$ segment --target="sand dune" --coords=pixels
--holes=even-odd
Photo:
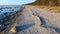
[[[14,25],[13,26],[14,28],[16,24],[17,27],[16,28],[16,34],[60,34],[60,14],[56,13],[46,12],[48,11],[40,8],[37,8],[33,6],[25,6],[25,9],[19,13],[18,19],[17,17],[15,22],[17,23]],[[9,32],[8,34],[13,34]]]

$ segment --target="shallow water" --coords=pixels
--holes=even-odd
[[[24,7],[24,5],[0,5],[0,32],[4,30],[6,26],[6,25],[11,23],[11,19],[15,18],[17,13],[18,12],[20,12],[20,9],[21,11]],[[18,11],[18,10],[19,10],[19,11]]]

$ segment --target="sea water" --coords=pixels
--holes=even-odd
[[[0,18],[1,18],[1,16],[4,14],[4,16],[6,16],[5,13],[8,13],[7,15],[9,15],[9,13],[13,12],[14,13],[16,11],[21,9],[20,7],[22,7],[21,5],[15,5],[15,6],[14,5],[9,5],[8,7],[7,5],[3,6],[2,5],[0,6]],[[1,19],[0,20],[1,20]]]
[[[11,23],[11,19],[13,16],[13,19],[16,15],[16,11],[17,12],[23,9],[25,7],[22,5],[2,5],[4,6],[0,5],[0,31],[2,31],[6,28],[5,24],[6,25]]]

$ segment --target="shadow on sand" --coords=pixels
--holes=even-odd
[[[33,24],[25,24],[27,25],[18,26],[16,27],[16,31],[19,32],[23,30],[27,29],[33,26],[34,24],[35,26],[34,22]]]
[[[39,17],[41,21],[42,24],[41,25],[42,27],[54,29],[55,31],[60,33],[60,28],[58,28],[54,26],[50,26],[46,24],[46,20],[42,17]]]

